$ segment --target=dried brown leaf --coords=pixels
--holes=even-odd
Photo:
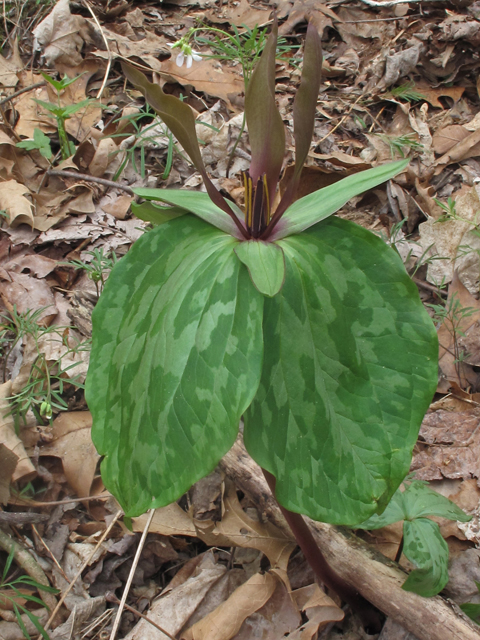
[[[235,636],[246,618],[259,609],[269,600],[276,588],[277,581],[271,573],[262,574],[255,574],[245,583],[236,589],[230,597],[207,616],[181,635],[181,640],[229,640]]]
[[[13,482],[21,479],[27,481],[35,477],[36,471],[25,450],[23,443],[16,434],[13,417],[11,413],[11,407],[7,399],[12,395],[12,382],[8,381],[0,386],[0,444],[17,456],[18,460],[11,478]]]
[[[33,227],[34,222],[33,211],[33,206],[30,200],[24,196],[30,195],[29,189],[24,185],[14,180],[9,180],[4,182],[0,182],[0,209],[6,212],[10,226],[15,227],[21,224],[27,224]]]
[[[91,434],[92,418],[90,413],[86,411],[61,413],[54,421],[52,431],[53,441],[41,448],[41,455],[59,457],[62,461],[64,472],[69,484],[79,497],[85,497],[89,496],[97,465],[100,458],[91,440]]]

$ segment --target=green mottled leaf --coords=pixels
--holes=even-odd
[[[294,234],[298,234],[330,216],[337,211],[352,198],[392,178],[408,166],[408,159],[395,162],[389,163],[351,175],[335,183],[301,198],[295,202],[288,208],[270,236],[270,240],[278,240]]]
[[[471,520],[473,516],[468,515],[459,507],[449,499],[430,488],[426,483],[419,481],[413,481],[407,487],[403,494],[405,514],[405,519],[410,520],[424,516],[434,516],[446,518],[463,522],[467,522]]]
[[[240,417],[252,400],[259,383],[263,349],[261,332],[263,297],[252,285],[247,271],[234,254],[235,240],[195,217],[187,215],[162,225],[141,237],[113,270],[93,314],[93,345],[86,387],[87,400],[93,416],[92,438],[97,449],[105,457],[102,463],[102,477],[106,486],[117,498],[129,517],[175,501],[196,481],[211,471],[236,438]]]
[[[173,219],[184,215],[188,212],[184,209],[177,207],[172,207],[158,206],[148,201],[140,203],[132,202],[131,206],[132,212],[136,217],[140,219],[158,226]]]
[[[201,192],[189,191],[181,189],[134,188],[133,192],[140,197],[146,200],[157,201],[165,203],[173,206],[182,208],[232,236],[238,238],[243,238],[230,217],[226,216],[224,212],[215,204],[212,201],[207,193]],[[234,203],[230,203],[232,209],[240,220],[242,216],[240,209]]]
[[[444,588],[448,581],[448,564],[449,552],[447,543],[443,538],[437,524],[426,518],[418,518],[412,521],[405,521],[403,529],[404,535],[404,541],[403,554],[418,568],[412,571],[402,586],[404,590],[414,592],[425,597],[430,597],[436,595]]]
[[[285,277],[285,261],[282,249],[278,245],[257,240],[253,240],[238,243],[234,251],[242,263],[246,265],[253,283],[260,292],[265,295],[271,297],[277,294],[283,285]]]
[[[397,490],[392,499],[382,514],[375,514],[357,527],[370,530],[380,528],[402,520],[410,520],[424,516],[437,516],[465,522],[470,521],[471,517],[450,500],[431,489],[425,482],[415,480],[407,484],[404,491]]]
[[[398,255],[373,234],[358,225],[332,217],[301,236],[292,236],[278,242],[285,254],[286,266],[285,284],[277,296],[265,299],[264,324],[265,352],[261,383],[255,399],[245,415],[245,445],[254,459],[277,478],[276,495],[284,507],[319,520],[338,524],[355,525],[385,507],[407,472],[421,422],[436,388],[438,343],[435,329],[419,298],[417,289],[406,273]]]

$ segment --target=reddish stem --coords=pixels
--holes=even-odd
[[[335,592],[339,597],[351,607],[360,618],[366,630],[370,633],[379,633],[382,627],[382,623],[378,611],[357,590],[344,580],[331,568],[317,544],[307,524],[301,515],[290,511],[284,508],[278,502],[281,511],[306,559],[319,581]],[[275,498],[276,478],[267,471],[262,469],[270,489]]]

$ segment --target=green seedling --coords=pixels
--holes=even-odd
[[[398,154],[400,157],[405,158],[412,152],[420,152],[423,150],[424,146],[415,139],[415,134],[408,134],[401,136],[394,137],[383,134],[375,134],[384,142],[389,146],[392,159]]]
[[[4,567],[2,578],[0,585],[0,602],[3,601],[2,608],[6,601],[11,604],[20,629],[27,640],[31,640],[31,636],[28,632],[22,618],[22,613],[27,617],[37,630],[41,637],[45,640],[50,640],[49,636],[40,622],[39,618],[25,607],[21,602],[25,601],[34,603],[44,608],[48,608],[42,600],[26,591],[32,588],[54,594],[58,594],[59,590],[40,583],[29,576],[23,575],[14,579],[7,580],[7,576],[10,570],[14,557],[14,548],[12,547]]]
[[[51,145],[50,138],[38,128],[34,129],[33,139],[22,140],[21,142],[16,143],[16,147],[25,149],[28,151],[34,150],[38,150],[42,156],[48,160],[52,158],[53,154],[51,149]]]
[[[305,43],[302,78],[293,103],[295,163],[290,182],[279,200],[275,199],[286,150],[284,124],[275,103],[275,70],[277,27],[275,23],[246,89],[245,106],[252,160],[244,175],[245,210],[216,190],[206,171],[198,145],[193,110],[129,65],[122,66],[127,79],[140,90],[175,136],[203,178],[207,193],[176,189],[133,189],[140,198],[171,206],[176,217],[145,233],[111,272],[93,315],[93,343],[85,394],[93,417],[92,439],[103,458],[102,478],[129,518],[177,500],[193,483],[212,471],[236,439],[242,415],[246,448],[264,471],[301,547],[312,552],[312,542],[301,532],[301,513],[321,521],[352,526],[383,510],[408,472],[420,425],[437,386],[438,343],[435,328],[397,253],[370,231],[333,215],[351,198],[390,179],[408,166],[404,160],[360,172],[299,199],[295,199],[313,134],[322,60],[320,39],[313,25],[309,24]],[[348,602],[359,598],[336,576],[336,588]],[[165,219],[166,209],[160,210],[159,222]]]
[[[4,346],[2,355],[4,359],[3,377],[5,381],[8,357],[17,343],[29,336],[34,342],[37,353],[25,385],[18,393],[8,398],[17,430],[21,419],[25,422],[28,410],[32,410],[39,423],[51,421],[54,411],[64,411],[69,408],[62,396],[64,392],[64,385],[68,383],[80,388],[84,388],[76,377],[67,377],[67,373],[79,363],[75,363],[63,368],[62,361],[67,354],[87,349],[87,342],[72,346],[67,345],[67,350],[60,358],[53,362],[49,362],[41,350],[40,339],[47,335],[51,335],[51,340],[65,343],[64,332],[66,328],[55,325],[47,326],[40,324],[42,314],[48,307],[19,314],[15,306],[9,315],[0,316],[0,343]]]
[[[425,96],[415,89],[415,84],[412,82],[394,88],[390,91],[390,95],[396,99],[405,100],[409,102],[414,102],[422,100],[425,100]]]
[[[103,289],[108,274],[117,262],[117,258],[114,252],[112,250],[110,257],[105,255],[103,248],[85,252],[88,255],[92,256],[92,258],[89,262],[85,262],[78,260],[73,260],[62,264],[72,266],[77,270],[82,270],[86,272],[89,279],[90,279],[94,282],[98,297]]]
[[[379,529],[403,520],[403,537],[397,554],[396,561],[400,560],[402,552],[417,568],[410,573],[402,588],[427,597],[436,595],[444,588],[448,581],[448,565],[449,553],[448,546],[440,532],[439,526],[427,516],[435,516],[463,522],[471,521],[471,517],[451,501],[431,489],[425,482],[416,480],[405,482],[405,491],[397,490],[384,512],[380,515],[375,514],[357,528],[369,530]]]
[[[95,102],[92,98],[88,98],[72,105],[62,106],[60,102],[60,95],[63,90],[80,78],[80,76],[70,79],[65,75],[63,79],[59,81],[55,80],[45,73],[42,73],[43,78],[52,85],[57,90],[57,104],[36,99],[35,102],[49,112],[56,120],[62,158],[67,159],[75,153],[75,145],[69,140],[65,126],[66,120],[79,111],[85,108]]]
[[[465,319],[473,315],[478,310],[473,307],[464,307],[461,302],[456,292],[447,301],[445,305],[427,304],[434,312],[433,320],[440,325],[444,324],[452,337],[454,348],[455,367],[459,383],[461,386],[461,363],[465,361],[469,354],[461,351],[458,341],[460,337],[465,337],[465,333],[462,331],[461,327]]]

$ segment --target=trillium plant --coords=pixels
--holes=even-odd
[[[311,548],[300,513],[323,522],[353,526],[383,511],[408,472],[413,447],[436,386],[438,346],[435,329],[398,255],[373,233],[349,221],[331,216],[350,199],[403,171],[408,163],[403,160],[358,173],[299,199],[295,199],[313,133],[322,59],[319,33],[309,24],[305,43],[302,78],[293,103],[295,153],[294,173],[281,198],[277,191],[285,153],[285,128],[275,102],[275,58],[277,30],[275,25],[246,89],[245,106],[252,161],[244,176],[245,210],[219,193],[206,173],[197,140],[191,107],[165,92],[133,67],[124,65],[124,73],[169,127],[203,177],[207,193],[170,189],[134,189],[146,202],[135,207],[137,215],[159,224],[141,237],[112,271],[93,315],[93,346],[86,393],[94,420],[92,437],[102,459],[102,477],[129,517],[172,502],[213,469],[235,441],[243,417],[245,447],[262,468],[303,549]]]

